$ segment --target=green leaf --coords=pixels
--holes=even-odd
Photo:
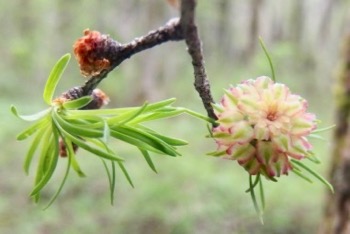
[[[98,139],[88,139],[88,141],[89,141],[96,144],[98,146],[102,148],[105,148],[107,152],[113,153],[112,152],[112,150],[102,141]],[[119,167],[121,168],[122,172],[129,183],[133,188],[134,186],[130,176],[129,175],[127,171],[122,162],[119,162],[117,161]]]
[[[220,113],[222,113],[224,110],[224,108],[220,105],[216,103],[212,103],[212,106],[214,110]]]
[[[25,121],[32,122],[30,121],[35,121],[43,117],[48,114],[51,110],[51,108],[46,109],[35,114],[31,115],[19,115],[17,110],[15,106],[11,106],[11,112],[17,117]]]
[[[255,179],[253,183],[252,182],[252,186],[251,186],[244,192],[250,192],[252,188],[253,190],[259,182],[260,180],[260,174],[261,173],[257,174]]]
[[[104,121],[103,137],[103,141],[107,144],[109,136],[110,136],[110,129],[108,125],[107,121]]]
[[[162,112],[162,111],[150,113],[145,115],[139,116],[131,121],[130,120],[130,124],[135,124],[143,122],[151,121],[160,119],[164,119],[174,117],[184,113],[186,111],[184,110],[175,110],[177,109],[170,111],[166,111]]]
[[[34,188],[29,196],[33,196],[39,193],[41,189],[44,185],[42,181],[44,180],[44,176],[47,172],[45,167],[46,161],[47,159],[52,157],[53,152],[50,152],[50,147],[53,136],[52,131],[50,128],[43,137],[41,153],[40,154],[35,180],[35,184]]]
[[[259,206],[257,202],[254,189],[254,185],[252,181],[252,175],[249,175],[249,189],[251,196],[251,198],[253,202],[254,207],[256,211],[259,216],[259,218],[262,224],[264,223],[263,220],[263,215],[262,211]]]
[[[87,105],[92,101],[92,97],[90,96],[86,96],[76,99],[65,102],[62,104],[65,109],[79,109],[86,106]]]
[[[100,130],[105,128],[106,124],[109,125],[104,117],[97,116],[83,115],[78,116],[70,114],[70,111],[65,111],[65,115],[60,115],[65,121],[76,126],[85,128],[94,129],[98,129]]]
[[[83,127],[76,125],[72,124],[65,120],[60,116],[60,114],[55,111],[53,111],[53,117],[62,128],[67,132],[77,134],[82,137],[100,138],[103,137],[103,129],[98,130],[96,129],[92,129],[87,126]]]
[[[70,156],[71,161],[71,165],[76,173],[81,177],[85,177],[86,176],[84,172],[81,169],[77,160],[76,159],[76,155],[73,148],[72,143],[69,139],[62,137],[61,137],[63,141],[67,151],[69,158]]]
[[[113,132],[118,132],[127,135],[144,143],[152,147],[153,148],[158,150],[162,152],[167,155],[174,156],[179,156],[180,154],[171,146],[159,139],[143,131],[133,127],[127,126],[118,126],[112,129],[115,131],[111,131],[111,135],[113,136]],[[142,148],[141,145],[140,148]]]
[[[154,152],[160,154],[164,154],[161,151],[151,146],[136,138],[130,136],[126,134],[123,134],[119,132],[112,130],[111,131],[111,136],[114,138],[118,139],[127,143],[146,150]]]
[[[327,141],[324,137],[314,134],[309,134],[308,137],[311,138],[320,140]]]
[[[141,107],[125,113],[118,115],[112,117],[107,120],[109,126],[116,126],[125,124],[133,120],[137,117],[139,117],[136,119],[139,119],[141,114],[143,114],[144,117],[144,112],[147,106],[147,103]]]
[[[260,177],[259,182],[260,197],[260,201],[262,206],[262,211],[266,210],[265,209],[265,198],[263,185],[262,181],[262,177],[261,179]]]
[[[206,116],[193,111],[188,109],[184,109],[186,113],[190,115],[199,119],[201,119],[208,122],[212,124],[218,124],[215,122],[217,121],[213,119]]]
[[[89,110],[69,110],[70,114],[79,116],[80,115],[97,115],[114,116],[124,114],[131,114],[140,109],[140,107],[128,107],[126,108],[105,109]],[[144,111],[145,113],[147,112],[151,112],[162,108],[171,104],[175,102],[176,98],[172,98],[170,99],[164,100],[156,103],[150,104],[148,104]]]
[[[91,153],[101,157],[104,158],[115,161],[123,161],[123,159],[116,156],[116,155],[109,152],[106,152],[95,147],[87,144],[82,140],[69,134],[68,135],[66,131],[64,134],[64,135],[70,139],[73,142],[80,147]]]
[[[66,169],[65,174],[61,183],[58,189],[52,198],[49,202],[44,209],[44,210],[50,207],[52,203],[56,200],[62,189],[68,177],[70,169],[71,163],[71,158],[68,154],[67,166]]]
[[[43,129],[47,127],[49,123],[48,118],[43,118],[43,119],[36,122],[27,128],[19,134],[18,134],[16,138],[20,141],[23,140],[27,139],[29,137],[40,129]]]
[[[332,125],[327,127],[321,128],[319,128],[311,132],[313,133],[311,134],[323,132],[334,128],[336,127],[336,125]]]
[[[272,77],[271,77],[274,82],[276,82],[275,72],[271,58],[263,41],[262,37],[259,37],[259,41],[262,48],[264,52],[266,57],[267,57],[270,67],[272,75]]]
[[[132,187],[134,188],[134,186],[130,176],[129,175],[126,169],[122,163],[121,162],[117,162],[119,167],[120,167],[125,177],[131,186]]]
[[[236,105],[238,104],[238,98],[234,96],[233,95],[230,90],[224,89],[224,92],[225,94],[232,102],[233,103]],[[223,108],[220,106],[216,107],[220,109],[220,112],[223,112]]]
[[[104,159],[101,158],[101,160],[103,164],[106,171],[109,183],[110,189],[110,196],[111,204],[112,206],[114,202],[114,198],[115,182],[115,162],[113,161],[111,161],[111,164],[112,172],[110,172],[108,167],[107,164]]]
[[[148,104],[145,110],[145,112],[151,112],[162,108],[168,106],[172,104],[176,101],[176,98],[172,98],[165,100],[150,104]]]
[[[149,133],[152,135],[168,144],[174,146],[181,146],[188,145],[188,142],[181,139],[173,138],[168,137],[157,133]]]
[[[130,116],[125,116],[122,121],[119,122],[118,125],[122,125],[125,124],[130,121],[142,114],[142,112],[144,112],[148,104],[149,103],[145,103],[144,105],[134,112],[132,112],[128,115]]]
[[[77,123],[85,124],[88,123],[100,123],[101,127],[103,125],[102,122],[104,122],[104,118],[97,114],[91,114],[85,110],[65,110],[65,115],[62,115],[62,119],[63,118],[68,121],[77,121]]]
[[[102,116],[115,116],[127,113],[136,109],[134,108],[116,108],[114,109],[97,109],[71,110],[67,110],[67,115],[72,117],[75,118],[91,116],[97,116],[95,115]]]
[[[157,171],[148,152],[149,151],[144,150],[140,148],[139,149],[144,157],[147,163],[152,170],[156,173],[157,173]]]
[[[48,182],[52,176],[55,169],[57,165],[59,155],[58,154],[59,141],[57,129],[53,128],[52,129],[53,136],[49,142],[48,152],[46,152],[46,156],[44,159],[43,172],[45,173],[42,177],[40,181],[36,185],[31,194],[31,196],[35,195],[36,194],[41,191],[41,190]],[[45,165],[45,162],[47,162],[47,165]]]
[[[219,157],[225,155],[226,155],[226,151],[225,150],[223,151],[216,151],[208,153],[206,154],[209,156]]]
[[[208,137],[213,138],[212,126],[211,126],[208,124],[206,124],[206,127],[208,131],[208,135],[209,133]],[[216,122],[215,124],[217,124]]]
[[[215,136],[215,138],[221,138],[226,139],[224,138],[229,139],[232,137],[232,134],[227,133],[223,132],[222,132],[215,132],[213,136]]]
[[[44,101],[49,105],[51,105],[51,102],[57,85],[70,59],[71,55],[68,53],[61,57],[58,61],[54,66],[50,73],[50,74],[46,83],[44,91],[43,96]]]
[[[294,159],[291,159],[291,161],[294,167],[295,165],[299,166],[307,171],[315,177],[321,182],[325,185],[330,189],[332,193],[334,193],[334,189],[332,185],[324,178],[321,175],[314,171],[310,168],[302,163]]]
[[[35,153],[37,148],[39,147],[40,143],[44,138],[45,135],[48,135],[44,132],[50,131],[48,130],[50,129],[42,128],[37,134],[32,142],[25,158],[23,166],[24,170],[27,175],[29,174],[29,168],[32,161],[32,159]]]
[[[316,164],[320,164],[322,162],[312,153],[310,153],[306,158]]]
[[[168,144],[174,146],[181,146],[188,145],[188,142],[181,139],[173,138],[169,137],[156,133],[149,133],[156,137]]]
[[[114,198],[115,184],[116,178],[115,180],[116,176],[115,163],[114,161],[110,161],[111,163],[112,172],[111,175],[112,173],[111,178],[111,186],[110,188],[111,192],[110,197],[111,195],[111,204],[113,205]]]
[[[63,136],[63,137],[67,137],[69,139],[74,143],[87,151],[92,153],[96,155],[110,160],[119,161],[123,161],[123,159],[118,157],[114,154],[107,152],[106,152],[95,147],[87,144],[82,140],[66,131],[58,122],[56,118],[53,118],[54,122],[55,122],[56,126],[59,130]]]
[[[292,172],[296,174],[296,175],[310,183],[313,183],[313,181],[309,178],[303,174],[302,173],[299,169],[295,167],[295,164],[292,170]]]
[[[173,138],[162,135],[156,132],[151,129],[141,125],[137,125],[136,127],[160,139],[170,145],[175,146],[181,146],[188,145],[188,142],[181,139]]]

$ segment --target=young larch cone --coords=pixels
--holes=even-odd
[[[73,47],[75,56],[79,64],[82,75],[88,77],[97,75],[103,70],[108,69],[111,65],[111,58],[114,54],[110,52],[117,48],[120,44],[113,40],[107,35],[102,34],[97,31],[92,31],[87,28],[84,32],[84,36],[80,38],[74,43]]]
[[[292,169],[292,165],[290,161],[293,158],[299,160],[304,158],[311,154],[311,145],[306,137],[316,128],[316,119],[315,115],[307,112],[307,101],[299,96],[290,93],[289,88],[283,84],[275,83],[268,77],[263,76],[253,80],[251,79],[243,82],[235,87],[230,88],[223,97],[220,104],[215,104],[215,109],[219,126],[213,128],[213,136],[216,141],[218,148],[216,153],[228,159],[235,160],[242,166],[252,175],[262,174],[269,178],[278,177],[283,174],[288,174],[288,171]]]

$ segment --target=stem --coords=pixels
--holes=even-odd
[[[188,52],[192,59],[192,63],[194,70],[195,81],[194,82],[195,89],[197,90],[209,117],[215,120],[218,120],[214,112],[212,105],[214,102],[211,94],[209,81],[206,74],[203,57],[202,44],[200,39],[195,21],[195,14],[196,0],[181,0],[181,13],[180,24],[183,31],[184,36],[186,44],[188,47]]]
[[[112,48],[108,48],[108,57],[112,58],[111,65],[109,69],[103,71],[97,75],[90,78],[82,87],[82,96],[90,94],[98,85],[103,79],[107,77],[108,73],[121,64],[124,60],[128,59],[133,55],[137,53],[161,44],[170,41],[174,41],[183,40],[182,30],[180,29],[179,18],[174,18],[169,21],[166,25],[148,33],[147,35],[136,38],[129,43],[125,44],[111,43]]]
[[[216,121],[217,119],[212,106],[214,102],[211,94],[209,81],[207,77],[204,65],[204,60],[201,43],[195,21],[195,14],[196,0],[182,0],[181,5],[181,17],[172,19],[164,26],[150,32],[146,35],[135,39],[129,43],[125,44],[121,44],[108,37],[106,41],[106,48],[103,49],[103,58],[108,58],[108,60],[111,65],[107,69],[103,70],[97,75],[90,77],[86,83],[79,87],[75,87],[67,91],[64,95],[69,99],[74,99],[91,94],[92,92],[99,84],[112,70],[118,66],[125,60],[137,53],[161,44],[170,41],[177,41],[185,39],[186,44],[188,48],[188,52],[192,59],[192,63],[194,71],[194,84],[195,88],[198,93],[207,112],[208,117]],[[212,126],[216,126],[216,124],[213,120]]]
[[[275,72],[271,58],[263,41],[262,37],[259,37],[259,41],[262,48],[268,60],[270,67],[272,75],[272,79],[275,83],[276,81]]]

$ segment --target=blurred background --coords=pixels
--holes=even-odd
[[[244,193],[248,186],[248,174],[234,162],[207,157],[206,153],[215,150],[215,144],[205,137],[207,130],[205,124],[188,116],[183,116],[151,124],[156,129],[171,136],[188,140],[191,144],[179,149],[183,156],[179,158],[152,155],[159,174],[153,173],[136,150],[119,142],[113,143],[117,152],[126,159],[126,166],[135,184],[135,189],[131,188],[119,172],[114,205],[110,205],[108,181],[103,166],[95,156],[79,151],[78,158],[87,177],[82,179],[72,172],[67,183],[57,201],[46,211],[41,210],[57,189],[63,175],[66,159],[61,159],[54,177],[43,192],[41,203],[36,206],[29,197],[36,167],[31,168],[30,175],[26,176],[22,169],[23,160],[30,141],[17,142],[15,136],[27,125],[10,114],[9,108],[12,103],[23,113],[33,113],[45,108],[42,98],[42,90],[50,70],[59,57],[68,52],[72,53],[72,45],[87,27],[107,34],[123,44],[166,23],[170,18],[178,16],[178,12],[165,1],[153,0],[105,1],[91,0],[50,0],[15,0],[0,2],[0,26],[1,30],[0,129],[1,166],[0,173],[0,233],[240,233],[314,233],[318,230],[324,206],[326,188],[319,183],[310,184],[294,176],[280,178],[279,183],[265,182],[266,202],[265,225],[261,225],[255,213],[249,194]],[[247,1],[231,0],[199,1],[197,11],[199,30],[202,38],[207,70],[215,100],[219,101],[225,87],[249,78],[270,74],[268,63],[258,43],[258,35],[262,36],[271,54],[276,71],[277,80],[288,85],[294,93],[298,93],[309,101],[309,111],[316,113],[321,122],[320,127],[330,126],[333,122],[332,79],[338,60],[341,41],[350,30],[350,2],[345,0],[251,0]],[[205,114],[204,108],[193,87],[193,71],[185,45],[183,41],[167,43],[134,56],[120,65],[100,86],[111,98],[110,107],[141,105],[145,100],[156,101],[172,97],[177,97],[176,105],[190,108]],[[323,161],[322,165],[310,166],[326,176],[330,159],[331,138],[332,134],[328,132],[323,134],[327,141],[313,141],[316,153]],[[72,87],[84,83],[76,62],[73,58],[59,85],[57,95]]]

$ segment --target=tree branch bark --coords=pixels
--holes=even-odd
[[[349,129],[350,105],[350,34],[344,40],[342,51],[341,60],[334,89],[335,91],[334,95],[336,103],[336,127],[333,138],[333,148],[331,164],[329,176],[330,177],[330,181],[334,186],[335,194],[328,193],[324,213],[323,221],[320,226],[319,234],[343,234],[350,233],[350,133]]]
[[[202,48],[202,44],[200,40],[197,27],[195,21],[195,14],[196,0],[181,0],[181,13],[180,24],[182,29],[186,44],[188,47],[188,52],[192,59],[192,63],[194,70],[194,79],[195,77],[194,85],[200,97],[207,112],[208,117],[216,120],[217,118],[214,112],[212,105],[214,102],[211,94],[209,81],[206,74],[204,63],[204,58]]]
[[[211,94],[209,81],[206,74],[204,63],[204,59],[201,42],[199,36],[197,27],[195,21],[195,16],[196,0],[181,0],[181,18],[171,19],[166,25],[156,30],[150,32],[146,35],[135,39],[129,43],[125,44],[121,44],[106,35],[102,35],[95,31],[86,30],[85,38],[78,40],[75,45],[75,52],[78,52],[79,62],[83,75],[92,75],[85,84],[79,87],[75,87],[62,94],[66,97],[73,99],[92,94],[91,93],[98,85],[110,72],[124,61],[137,53],[169,41],[176,41],[185,40],[186,44],[188,48],[188,52],[192,59],[192,63],[194,71],[194,86],[200,97],[207,112],[208,117],[216,120],[217,118],[212,107],[213,99]],[[82,62],[86,62],[85,67],[88,70],[83,70]],[[91,51],[91,47],[95,47],[96,51]]]
[[[175,18],[170,20],[166,25],[156,30],[150,32],[146,35],[135,39],[129,43],[123,44],[116,43],[113,48],[109,48],[110,54],[104,56],[111,58],[111,65],[109,69],[104,70],[99,74],[90,78],[85,84],[81,87],[83,91],[82,95],[89,95],[108,74],[110,72],[124,61],[132,56],[137,53],[169,41],[176,41],[183,40],[182,30],[180,28],[179,19]]]

